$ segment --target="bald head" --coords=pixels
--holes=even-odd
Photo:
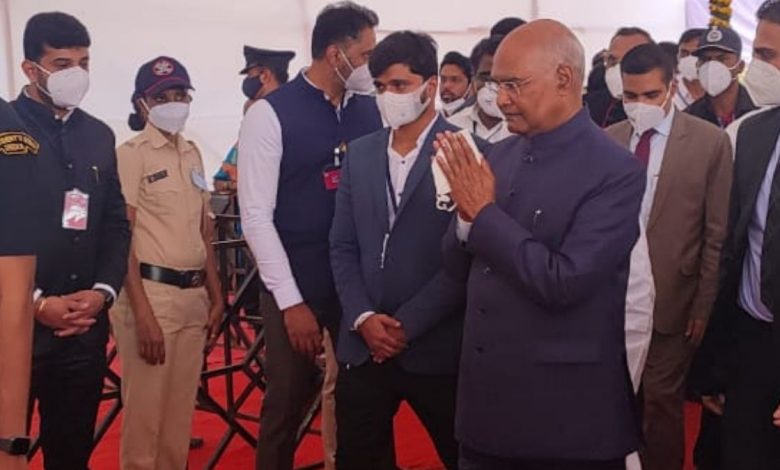
[[[569,66],[574,74],[576,88],[575,93],[579,95],[584,84],[585,72],[585,55],[583,46],[570,29],[558,21],[545,19],[533,21],[511,32],[501,43],[496,53],[496,57],[502,54],[512,56],[515,61],[524,62],[535,68],[553,69],[560,65]]]
[[[514,30],[502,41],[495,55],[491,75],[499,84],[498,104],[505,116],[510,131],[529,136],[554,129],[571,119],[582,107],[582,91],[585,73],[585,56],[583,47],[572,31],[559,22],[551,20],[536,20]]]

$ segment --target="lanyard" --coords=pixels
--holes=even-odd
[[[346,144],[342,141],[338,146],[334,148],[334,160],[333,164],[335,168],[340,168],[343,158],[346,154]]]
[[[387,188],[389,193],[389,197],[393,211],[393,215],[397,215],[398,209],[398,202],[396,198],[395,190],[392,182],[388,163],[386,174],[386,178]]]
[[[393,215],[390,226],[387,232],[385,233],[382,244],[382,248],[380,256],[380,269],[384,269],[388,242],[389,242],[390,232],[392,228],[392,223],[397,215],[398,209],[398,205],[393,184],[391,178],[389,168],[389,162],[386,171],[386,183],[390,201],[393,212]]]

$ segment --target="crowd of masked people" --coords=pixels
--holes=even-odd
[[[682,470],[685,458],[685,401],[701,402],[702,414],[693,459],[698,470],[780,469],[780,329],[773,321],[780,305],[780,0],[766,0],[758,10],[752,61],[744,63],[742,38],[727,26],[687,30],[676,43],[658,43],[640,27],[621,27],[588,67],[583,47],[570,28],[554,20],[501,19],[467,56],[449,51],[439,63],[436,42],[425,33],[398,30],[377,41],[377,13],[350,1],[328,5],[318,14],[311,36],[311,63],[291,78],[287,70],[294,52],[245,47],[242,91],[247,98],[238,139],[213,181],[218,190],[238,193],[242,232],[260,270],[266,369],[256,461],[258,470],[292,470],[299,429],[311,399],[322,394],[322,442],[327,470],[395,470],[394,417],[403,401],[416,413],[447,470]],[[37,405],[44,465],[47,470],[87,470],[106,368],[106,346],[112,334],[121,363],[123,413],[118,461],[123,470],[185,470],[203,352],[215,341],[226,309],[215,261],[209,187],[198,145],[183,134],[195,88],[185,66],[173,57],[155,57],[139,67],[130,97],[132,138],[118,145],[109,127],[79,107],[90,83],[90,37],[83,23],[69,14],[54,12],[34,15],[24,27],[22,72],[29,81],[11,103],[0,102],[0,462],[0,469],[25,469],[30,415]]]

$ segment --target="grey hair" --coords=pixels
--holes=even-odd
[[[549,48],[550,57],[555,60],[560,64],[570,66],[574,73],[576,83],[580,88],[584,85],[585,75],[585,53],[583,45],[575,35],[569,31],[569,33],[564,35],[557,40],[550,43]]]

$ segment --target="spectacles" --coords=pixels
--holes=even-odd
[[[508,95],[514,97],[518,96],[523,88],[531,82],[530,78],[523,79],[517,78],[511,78],[513,79],[501,80],[490,80],[485,86],[497,93],[501,91],[505,92]]]

